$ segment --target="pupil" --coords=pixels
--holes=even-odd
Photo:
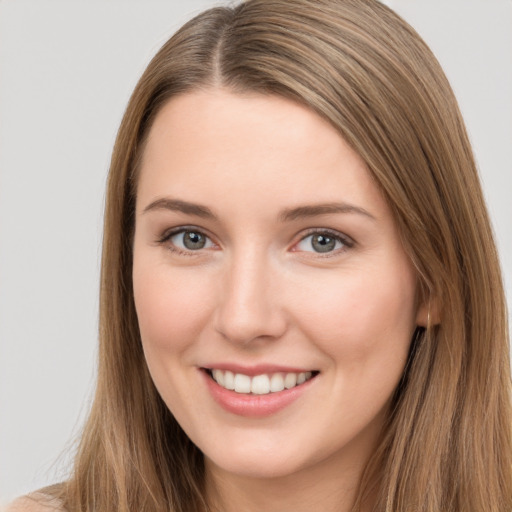
[[[324,235],[315,235],[312,239],[312,245],[316,252],[321,252],[323,253],[331,251],[335,248],[336,240],[332,237]]]
[[[203,248],[205,245],[205,237],[199,233],[195,232],[186,232],[184,238],[184,244],[187,249],[195,250]]]

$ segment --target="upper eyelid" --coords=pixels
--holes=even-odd
[[[309,228],[300,232],[294,237],[294,241],[291,243],[291,247],[295,246],[310,235],[326,233],[339,239],[348,247],[352,247],[356,243],[354,239],[344,233],[334,229],[325,227],[323,228]],[[215,239],[215,237],[210,234],[209,231],[194,225],[187,225],[183,226],[178,226],[165,230],[162,235],[158,238],[158,242],[161,243],[168,241],[171,237],[183,232],[188,231],[198,232],[205,236],[215,244],[220,245]]]
[[[346,234],[334,229],[328,228],[309,228],[305,234],[300,234],[298,240],[294,244],[298,243],[309,236],[316,234],[328,234],[334,237],[338,238],[346,244],[351,246],[356,243],[354,239]]]
[[[207,238],[214,246],[218,245],[210,235],[206,233],[203,229],[192,226],[178,226],[178,227],[167,229],[163,233],[156,241],[156,245],[161,246],[167,246],[167,250],[177,255],[195,257],[200,257],[204,250],[211,250],[212,247],[203,248],[195,250],[180,247],[170,242],[170,239],[175,236],[188,231],[199,233]]]
[[[208,232],[208,231],[193,225],[189,225],[187,226],[179,226],[165,230],[159,238],[159,242],[164,242],[169,239],[173,236],[186,231],[197,232],[205,236],[213,242],[215,243],[213,238]]]

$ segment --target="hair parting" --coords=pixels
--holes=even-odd
[[[99,375],[94,402],[78,448],[73,474],[67,482],[46,491],[62,500],[67,512],[164,512],[207,512],[202,454],[189,440],[159,396],[149,374],[141,346],[131,280],[135,204],[139,169],[143,160],[145,142],[157,113],[172,97],[199,89],[223,88],[238,94],[272,94],[286,97],[307,106],[329,121],[364,160],[368,169],[392,209],[405,248],[417,272],[421,300],[429,300],[427,326],[417,328],[404,375],[396,391],[378,450],[367,464],[353,511],[359,511],[370,495],[378,497],[374,512],[501,512],[512,509],[511,424],[507,313],[497,253],[470,145],[454,94],[435,57],[413,29],[386,6],[372,0],[248,0],[232,8],[220,7],[206,11],[184,25],[153,58],[133,92],[119,130],[112,156],[106,202],[101,281]]]

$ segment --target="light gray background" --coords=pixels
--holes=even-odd
[[[166,1],[146,0],[0,0],[0,503],[63,477],[69,456],[64,450],[78,432],[92,393],[97,335],[98,282],[102,212],[105,179],[115,134],[129,95],[148,60],[173,31],[194,13],[220,2],[209,0]],[[405,17],[429,43],[445,68],[459,99],[474,146],[499,245],[510,298],[512,289],[512,0],[388,0],[389,4]]]

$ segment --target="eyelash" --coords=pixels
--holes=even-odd
[[[199,256],[200,250],[195,251],[191,250],[184,250],[177,247],[173,244],[169,243],[171,238],[181,233],[191,232],[199,234],[203,236],[207,239],[211,241],[211,237],[207,235],[204,231],[193,226],[181,226],[181,227],[170,230],[172,231],[167,231],[156,241],[160,245],[166,245],[168,250],[176,254],[186,256],[192,256],[190,257]]]
[[[296,252],[309,252],[315,254],[315,257],[326,258],[335,256],[355,246],[354,240],[340,232],[328,228],[318,229],[309,229],[293,246],[294,247],[313,235],[327,235],[332,238],[341,243],[343,247],[324,253],[313,251],[291,251]],[[193,226],[182,226],[166,232],[156,241],[160,245],[166,245],[169,250],[175,254],[194,257],[199,255],[201,249],[195,250],[183,250],[170,243],[171,238],[179,234],[189,232],[200,234],[213,243],[210,237],[202,230]]]
[[[316,235],[326,235],[341,243],[343,247],[324,253],[313,251],[300,251],[316,255],[315,258],[327,258],[336,256],[354,247],[355,241],[346,235],[338,231],[326,228],[321,229],[315,228],[307,231],[293,247],[295,247],[309,237]],[[293,252],[299,252],[298,250]]]

